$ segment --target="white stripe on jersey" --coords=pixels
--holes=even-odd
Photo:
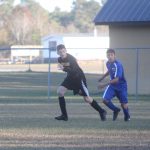
[[[87,95],[88,97],[89,95],[89,94],[88,90],[83,81],[81,81],[82,85],[82,86],[84,90]]]
[[[103,100],[109,87],[109,85],[108,85],[103,95]]]
[[[116,68],[116,69],[115,73],[114,78],[116,78],[118,71],[116,63],[114,63],[114,64]]]

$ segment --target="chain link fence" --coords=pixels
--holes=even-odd
[[[18,101],[22,99],[26,101],[30,101],[30,99],[40,102],[49,98],[56,96],[56,91],[57,87],[61,82],[65,76],[65,73],[63,73],[57,69],[57,57],[52,57],[51,53],[51,49],[47,48],[35,47],[29,47],[27,48],[23,48],[1,49],[0,52],[0,82],[1,86],[0,97],[1,101],[7,101],[11,100]],[[142,100],[143,99],[150,99],[150,79],[149,81],[150,73],[149,65],[150,63],[150,48],[138,48],[134,49],[124,48],[116,48],[116,55],[117,59],[121,61],[124,67],[125,71],[125,75],[127,79],[128,83],[128,92],[130,97],[136,99]],[[92,96],[101,94],[97,88],[97,84],[98,79],[102,74],[106,72],[106,68],[105,64],[107,60],[105,59],[95,59],[92,57],[93,53],[93,49],[91,49],[91,54],[92,60],[77,59],[80,66],[86,74],[89,90]],[[44,57],[42,53],[47,51],[47,57]],[[86,54],[86,49],[83,49],[82,53]],[[102,51],[102,48],[96,51]],[[101,53],[96,54],[100,55]],[[25,90],[23,93],[23,89]],[[21,91],[20,93],[17,91]]]

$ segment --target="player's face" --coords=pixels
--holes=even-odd
[[[64,48],[62,50],[61,48],[58,52],[58,55],[62,58],[64,59],[65,57],[66,59],[67,53],[65,48]]]
[[[107,57],[109,62],[114,62],[115,60],[115,54],[113,53],[107,53]]]

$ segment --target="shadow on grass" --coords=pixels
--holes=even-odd
[[[47,105],[43,104],[6,104],[0,105],[0,127],[3,128],[7,129],[12,128],[38,128],[45,129],[43,128],[50,129],[55,128],[70,129],[74,128],[78,130],[85,129],[95,129],[100,130],[98,129],[115,130],[150,130],[150,123],[149,112],[148,110],[149,106],[146,102],[145,105],[137,105],[136,108],[134,104],[130,107],[134,113],[131,113],[131,121],[127,122],[126,123],[123,119],[123,114],[121,111],[118,117],[117,121],[112,121],[112,112],[107,109],[108,113],[106,122],[101,121],[100,118],[99,114],[93,110],[90,106],[83,103],[73,103],[67,104],[68,113],[69,115],[69,119],[67,122],[54,120],[56,119],[53,118],[58,115],[60,110],[58,104],[57,104],[52,103]]]
[[[120,120],[114,122],[110,119],[104,122],[100,121],[100,120],[98,117],[98,116],[95,118],[83,118],[85,117],[74,118],[68,119],[70,120],[66,122],[62,121],[58,121],[48,116],[44,118],[40,117],[35,118],[25,117],[12,117],[4,118],[0,117],[0,124],[1,128],[9,129],[14,128],[18,129],[25,128],[29,128],[50,129],[48,130],[60,128],[63,130],[75,129],[78,130],[92,129],[99,130],[122,130],[150,130],[150,125],[149,127],[150,121],[150,120],[144,119],[133,119],[129,122],[125,122],[121,119],[118,119]]]
[[[89,147],[91,148],[87,147],[83,148],[84,147],[10,147],[8,148],[4,147],[0,147],[2,150],[149,150],[150,147],[145,147],[143,146],[139,147],[131,146],[121,147],[117,147],[113,146],[115,147]]]

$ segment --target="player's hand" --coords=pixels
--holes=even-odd
[[[99,83],[98,88],[98,89],[102,89],[107,85],[104,83]]]
[[[64,69],[63,65],[59,64],[58,65],[58,70],[63,70]]]
[[[101,78],[97,80],[99,81],[97,82],[100,82],[104,79]]]

